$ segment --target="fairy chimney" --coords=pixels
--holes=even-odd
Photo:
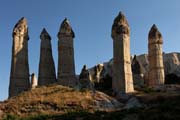
[[[45,28],[44,28],[41,33],[40,37],[41,41],[40,56],[39,66],[38,83],[38,85],[46,85],[51,84],[56,82],[56,77],[55,66],[52,53],[51,38],[49,34],[48,33]]]
[[[18,21],[13,30],[12,37],[13,37],[12,52],[11,69],[10,76],[9,93],[9,97],[15,96],[22,92],[27,90],[30,88],[29,73],[28,55],[28,39],[29,41],[28,31],[27,20],[23,17]]]
[[[112,34],[111,34],[113,41],[113,71],[112,86],[113,90],[116,94],[123,93],[130,93],[134,91],[133,81],[131,65],[130,46],[130,29],[127,20],[121,11],[118,16],[115,19],[112,28]]]
[[[59,40],[58,41],[58,81],[61,85],[70,86],[75,86],[73,85],[77,84],[77,79],[75,73],[75,67],[74,54],[73,39],[75,36],[73,31],[68,20],[66,19],[65,18],[61,25],[57,36]]]
[[[148,53],[149,67],[148,76],[148,80],[147,82],[148,86],[152,87],[157,85],[161,85],[164,84],[164,80],[165,78],[164,73],[163,56],[162,47],[163,41],[162,36],[157,27],[155,26],[157,25],[153,25],[151,28],[150,33],[149,31],[148,42]]]

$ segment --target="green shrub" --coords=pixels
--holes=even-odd
[[[3,120],[21,120],[16,116],[12,115],[8,114]]]

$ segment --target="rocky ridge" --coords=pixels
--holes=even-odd
[[[163,60],[165,70],[166,82],[167,83],[180,83],[180,53],[176,52],[171,52],[173,53],[163,53]],[[141,55],[136,55],[138,56],[133,55],[131,56],[132,66],[132,70],[133,74],[134,84],[138,86],[143,86],[146,81],[146,77],[149,65],[148,59],[148,55],[147,54],[143,54]],[[101,86],[105,86],[110,83],[111,83],[112,77],[112,71],[113,59],[112,59],[107,62],[102,63],[95,66],[91,68],[89,68],[89,70],[92,80],[98,87]],[[95,69],[99,68],[98,69],[98,70]],[[108,81],[105,80],[109,79],[108,80]],[[134,62],[135,61],[137,62]]]

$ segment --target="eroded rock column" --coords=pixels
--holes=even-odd
[[[23,17],[18,21],[13,30],[12,36],[13,38],[12,52],[11,69],[10,78],[9,93],[9,97],[15,96],[22,92],[27,90],[30,88],[29,73],[28,55],[28,39],[29,41],[28,31],[27,20]]]
[[[58,36],[58,68],[58,81],[61,85],[70,86],[74,86],[76,84],[77,80],[75,73],[74,52],[73,38],[75,37],[74,33],[72,29],[68,20],[66,18],[62,23],[60,27],[60,29],[57,36]]]
[[[148,56],[149,64],[148,79],[147,84],[152,87],[158,85],[164,84],[164,78],[165,80],[164,73],[163,56],[162,47],[163,42],[161,33],[159,31],[157,27],[155,26],[157,25],[153,25],[149,33],[148,40]]]
[[[133,78],[134,86],[139,87],[143,86],[144,84],[144,77],[143,79],[144,76],[142,71],[141,66],[138,60],[137,59],[136,55],[135,55],[132,61],[132,66],[131,64],[132,68]]]
[[[44,28],[41,33],[40,37],[41,41],[40,56],[39,67],[38,84],[39,85],[46,85],[51,84],[56,82],[56,75],[54,62],[52,54],[52,50],[51,39],[50,35],[48,33],[45,28]]]
[[[118,16],[115,19],[112,28],[112,33],[111,35],[113,39],[113,74],[112,87],[115,93],[119,94],[120,93],[130,93],[134,91],[133,82],[132,71],[131,67],[130,50],[130,29],[127,21],[124,15],[120,12]]]
[[[89,71],[86,66],[87,65],[84,65],[79,76],[80,89],[81,88],[86,88],[93,89],[93,84],[91,82],[91,77]]]
[[[31,89],[35,89],[37,87],[38,83],[36,76],[33,72],[31,75]]]

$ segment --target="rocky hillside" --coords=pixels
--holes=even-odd
[[[6,115],[9,114],[15,115],[23,117],[26,116],[30,116],[42,114],[63,114],[69,112],[75,112],[83,110],[83,111],[87,111],[91,112],[96,111],[108,111],[117,110],[122,107],[122,104],[112,97],[109,96],[101,92],[96,91],[92,91],[85,89],[79,90],[59,85],[53,85],[49,86],[45,86],[34,89],[31,90],[23,93],[15,97],[10,98],[10,99],[0,103],[0,118],[1,118]]]
[[[89,69],[92,80],[95,83],[96,87],[101,89],[104,88],[109,88],[112,86],[107,86],[111,83],[112,75],[112,71],[113,59],[110,60],[110,61],[99,64]],[[174,53],[165,53],[163,54],[165,73],[166,81],[167,85],[169,83],[180,83],[180,53],[172,52]],[[135,56],[137,55],[132,56],[132,69],[134,81],[134,84],[142,87],[145,82],[146,76],[148,69],[149,64],[148,62],[148,58],[147,54],[142,54],[142,55]]]
[[[134,56],[132,58],[132,67],[133,75],[135,86],[141,86],[143,87],[136,87],[136,92],[130,95],[113,96],[112,89],[112,59],[108,62],[102,63],[104,64],[99,64],[89,69],[91,79],[94,84],[95,88],[90,90],[86,88],[82,89],[77,85],[73,88],[65,87],[57,84],[46,86],[42,86],[28,91],[18,95],[0,103],[0,120],[4,118],[4,120],[31,120],[36,119],[41,120],[57,120],[61,119],[76,120],[81,120],[90,119],[96,120],[103,119],[107,120],[111,119],[126,120],[130,119],[141,120],[145,119],[149,120],[160,119],[180,119],[180,85],[177,84],[173,85],[169,85],[159,86],[156,88],[148,88],[144,87],[145,77],[148,70],[148,62],[147,55],[143,54],[144,55]],[[180,73],[180,53],[169,53],[164,55],[163,53],[166,78],[166,83],[179,83]]]
[[[143,120],[147,117],[149,118],[146,120],[152,120],[161,118],[178,119],[180,118],[180,85],[167,85],[159,87],[154,89],[144,88],[138,91],[131,95],[118,96],[114,97],[108,95],[104,93],[97,91],[93,91],[86,89],[79,90],[74,88],[70,88],[59,85],[52,85],[50,86],[43,86],[23,93],[15,97],[10,98],[10,99],[0,103],[0,119],[7,120],[68,120],[98,120],[100,119],[107,120],[111,119],[116,120],[122,120],[130,119],[139,120]]]

